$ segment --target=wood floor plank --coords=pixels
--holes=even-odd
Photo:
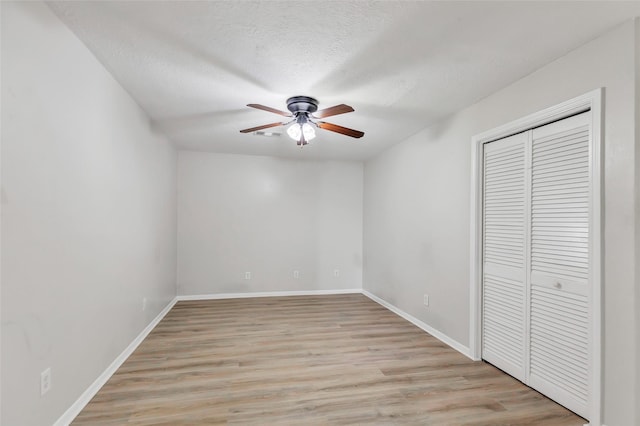
[[[576,426],[584,424],[584,420],[485,362],[474,362],[361,294],[347,295],[282,297],[178,302],[75,419],[73,425],[192,425],[215,424],[244,425],[374,424],[379,425],[543,425]]]

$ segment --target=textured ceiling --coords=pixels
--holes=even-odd
[[[443,117],[469,105],[528,74],[629,18],[640,14],[640,2],[489,2],[329,1],[262,1],[133,2],[97,1],[49,2],[50,7],[79,37],[178,147],[192,150],[319,159],[366,159],[401,141]],[[309,146],[300,149],[285,135],[270,138],[238,133],[240,129],[279,121],[280,116],[245,107],[249,103],[258,103],[286,110],[285,100],[292,95],[316,96],[322,109],[342,102],[354,106],[355,112],[324,120],[366,132],[363,138],[355,139],[321,130]]]

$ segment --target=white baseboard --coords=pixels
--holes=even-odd
[[[214,294],[186,295],[177,295],[177,301],[204,300],[229,299],[240,298],[274,297],[293,296],[327,295],[346,294],[358,294],[362,293],[362,289],[336,289],[332,290],[318,290],[296,291],[285,291],[263,292],[230,293]]]
[[[420,328],[431,335],[459,352],[473,360],[471,353],[469,348],[460,343],[441,332],[435,329],[386,301],[363,289],[362,293],[369,298]]]
[[[65,412],[54,424],[54,426],[68,426],[82,410],[118,369],[135,350],[178,301],[175,297],[145,328],[105,370],[83,393]]]

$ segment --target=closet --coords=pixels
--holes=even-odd
[[[589,416],[590,366],[593,352],[590,323],[592,312],[589,253],[590,253],[592,209],[590,196],[592,181],[590,110],[567,118],[483,145],[482,249],[482,358],[585,418]]]

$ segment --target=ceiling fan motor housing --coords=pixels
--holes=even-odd
[[[300,113],[304,113],[311,114],[317,111],[318,107],[318,101],[312,97],[304,96],[295,96],[287,99],[287,107],[290,112],[295,116]]]

